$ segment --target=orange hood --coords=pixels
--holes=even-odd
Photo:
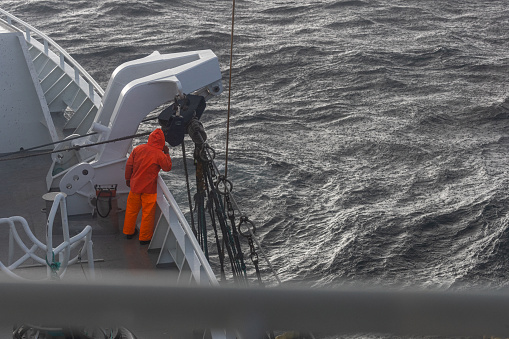
[[[158,128],[159,129],[154,130],[149,136],[147,144],[152,147],[154,147],[160,150],[163,150],[165,143],[165,139],[164,134],[162,130]]]

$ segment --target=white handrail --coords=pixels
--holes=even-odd
[[[44,48],[43,53],[49,56],[49,46],[53,47],[58,53],[60,57],[60,67],[64,68],[65,59],[68,61],[68,65],[81,75],[89,85],[89,96],[93,98],[93,90],[101,97],[104,96],[104,91],[100,86],[68,53],[49,37],[32,26],[6,11],[1,9],[0,8],[0,13],[7,17],[7,22],[0,18],[0,19],[15,29],[23,33],[27,42],[31,43],[32,35],[32,31],[43,40]],[[22,26],[19,28],[12,23],[14,22]]]
[[[186,219],[164,181],[160,175],[158,181],[158,185],[163,193],[166,200],[175,213],[182,228],[187,235],[190,242],[197,257],[207,276],[208,280],[213,287],[219,285],[216,278],[214,273],[211,268],[209,263],[203,252],[190,227]]]
[[[46,244],[38,240],[32,232],[27,222],[23,217],[15,216],[8,218],[0,218],[0,224],[8,224],[9,228],[9,237],[8,266],[5,266],[0,260],[0,270],[13,278],[22,278],[12,272],[28,259],[32,259],[40,264],[47,265],[47,277],[52,278],[63,277],[66,272],[68,265],[77,262],[80,256],[86,254],[88,259],[89,275],[91,279],[95,278],[91,235],[92,237],[92,229],[89,225],[85,227],[83,231],[70,239],[69,234],[67,216],[67,211],[65,201],[65,194],[59,193],[55,198],[47,221]],[[53,243],[52,237],[54,220],[59,207],[60,207],[64,240],[60,245],[55,248],[52,247]],[[26,235],[33,244],[29,249],[19,235],[15,225],[16,222],[20,223]],[[13,263],[14,252],[14,240],[24,253],[26,253]],[[74,258],[70,259],[71,250],[77,247],[80,242],[84,242],[83,251]],[[51,267],[54,263],[54,255],[59,255],[60,265],[58,272]],[[34,253],[38,250],[45,251],[45,256],[41,257]]]

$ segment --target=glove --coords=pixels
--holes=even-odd
[[[165,154],[169,154],[169,150],[168,146],[164,145],[163,150],[163,151]]]
[[[126,180],[126,183],[127,187],[130,187],[130,180]]]

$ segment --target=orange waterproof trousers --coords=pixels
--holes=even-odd
[[[141,194],[130,192],[127,201],[123,232],[125,234],[133,234],[135,231],[137,218],[141,207],[142,212],[142,216],[140,228],[139,239],[141,241],[147,241],[151,240],[154,231],[155,215],[157,198],[157,194],[141,193]]]

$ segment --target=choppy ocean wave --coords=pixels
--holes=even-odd
[[[509,12],[505,1],[327,1],[280,1],[276,3],[246,0],[237,3],[234,41],[229,176],[244,212],[259,226],[259,237],[276,270],[286,282],[309,282],[320,287],[362,281],[391,285],[412,285],[453,288],[488,286],[497,288],[508,285],[509,256],[507,174],[509,112],[508,89],[509,39],[507,35]],[[219,57],[226,80],[228,75],[231,2],[180,0],[172,1],[22,1],[3,0],[1,7],[39,28],[68,50],[104,87],[114,69],[123,62],[158,51],[166,53],[211,48]],[[227,98],[226,94],[210,102],[203,120],[213,147],[224,155]],[[187,206],[180,149],[173,149],[175,168],[166,178],[183,206]],[[268,267],[261,267],[268,277]]]

